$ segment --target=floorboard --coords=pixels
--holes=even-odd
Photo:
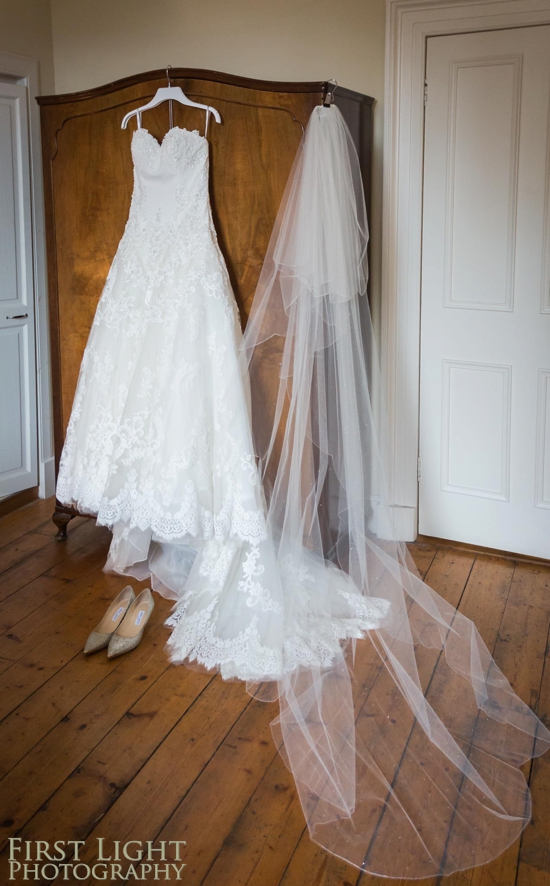
[[[53,527],[51,520],[55,505],[54,499],[37,500],[7,515],[0,518],[0,549],[15,542],[29,532],[36,531],[40,527],[44,527],[48,524]],[[50,532],[50,537],[55,534]]]
[[[534,759],[531,767],[530,780],[533,808],[532,821],[523,833],[520,847],[516,882],[518,886],[550,886],[550,755],[546,755]],[[546,652],[543,665],[538,698],[534,706],[537,713],[546,726],[550,728],[550,628],[546,640]],[[535,596],[546,608],[550,601],[550,572],[544,569],[532,571],[536,576],[531,587]]]
[[[191,886],[379,886],[381,881],[330,855],[310,840],[292,777],[277,752],[269,727],[278,706],[252,699],[241,684],[169,664],[164,649],[168,630],[162,625],[170,609],[169,601],[159,600],[143,641],[134,652],[109,662],[103,652],[86,658],[82,653],[84,641],[125,581],[102,572],[111,536],[85,517],[70,522],[67,542],[57,543],[51,517],[54,502],[38,500],[0,519],[0,882],[7,882],[6,838],[16,833],[25,840],[88,840],[81,858],[87,864],[97,859],[95,837],[120,840],[186,840],[184,881]],[[516,691],[548,723],[550,719],[550,567],[472,551],[454,549],[429,542],[409,546],[411,555],[425,581],[473,621]],[[491,864],[445,878],[420,881],[429,886],[550,886],[550,760],[543,756],[524,769],[532,790],[534,817],[520,839]],[[443,698],[442,665],[419,652],[420,677],[432,703],[453,709],[453,698]],[[393,704],[394,688],[378,658],[371,682]],[[408,747],[421,739],[411,719]],[[389,779],[407,778],[399,764]]]

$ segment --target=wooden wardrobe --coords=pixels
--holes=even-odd
[[[159,87],[167,85],[166,72],[157,70],[129,77],[86,92],[40,97],[47,236],[49,308],[51,338],[55,451],[58,465],[83,354],[96,306],[127,219],[133,184],[130,143],[135,121],[121,131],[121,119],[128,111],[149,101]],[[210,193],[215,225],[244,325],[247,317],[279,204],[302,134],[314,106],[321,103],[334,86],[328,82],[269,82],[202,70],[170,68],[171,85],[179,85],[192,100],[213,105],[222,115],[222,126],[210,120]],[[367,204],[369,208],[372,140],[372,98],[339,86],[333,96],[351,131],[358,150]],[[173,102],[173,125],[203,131],[205,113]],[[168,102],[145,114],[143,124],[159,141],[170,126]],[[66,537],[67,523],[77,512],[56,502],[53,519],[59,529],[58,540]],[[274,367],[273,386],[279,383]]]

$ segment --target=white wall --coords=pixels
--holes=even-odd
[[[199,67],[266,79],[317,80],[336,76],[345,86],[380,97],[383,83],[384,0],[341,0],[337,5],[331,0],[153,0],[52,0],[55,55],[56,91],[61,93],[89,88],[131,74],[168,65]]]
[[[371,95],[376,99],[371,246],[371,281],[376,323],[379,311],[382,150],[382,122],[384,67],[385,0],[258,0],[51,0],[55,66],[55,91],[63,93],[91,88],[133,74],[166,66],[203,68],[263,79],[286,80],[323,80],[334,77],[344,86]]]
[[[40,90],[42,94],[52,94],[55,90],[51,12],[49,0],[0,0],[0,52],[37,59],[39,64]]]

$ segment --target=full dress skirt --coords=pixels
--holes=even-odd
[[[334,572],[330,608],[317,600],[315,575],[310,573],[284,583],[293,601],[285,610],[283,588],[266,528],[265,509],[251,435],[247,365],[242,352],[238,310],[213,224],[208,195],[208,140],[197,132],[174,127],[160,143],[143,127],[133,134],[134,187],[129,218],[97,308],[83,360],[61,460],[57,488],[58,499],[112,529],[113,537],[105,570],[150,580],[154,590],[177,602],[168,624],[173,629],[168,645],[171,660],[219,670],[224,677],[254,681],[277,678],[304,663],[330,664],[343,638],[360,635],[381,622],[389,605],[383,600],[349,602],[349,579]]]

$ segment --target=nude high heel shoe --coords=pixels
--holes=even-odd
[[[149,588],[145,588],[138,596],[129,608],[121,623],[110,639],[107,655],[109,659],[119,656],[135,648],[141,641],[145,627],[154,609],[154,603],[152,594]]]
[[[84,649],[84,654],[88,655],[104,648],[108,646],[112,636],[122,621],[129,607],[135,599],[135,595],[131,586],[127,585],[117,596],[110,605],[102,619],[88,637]]]

